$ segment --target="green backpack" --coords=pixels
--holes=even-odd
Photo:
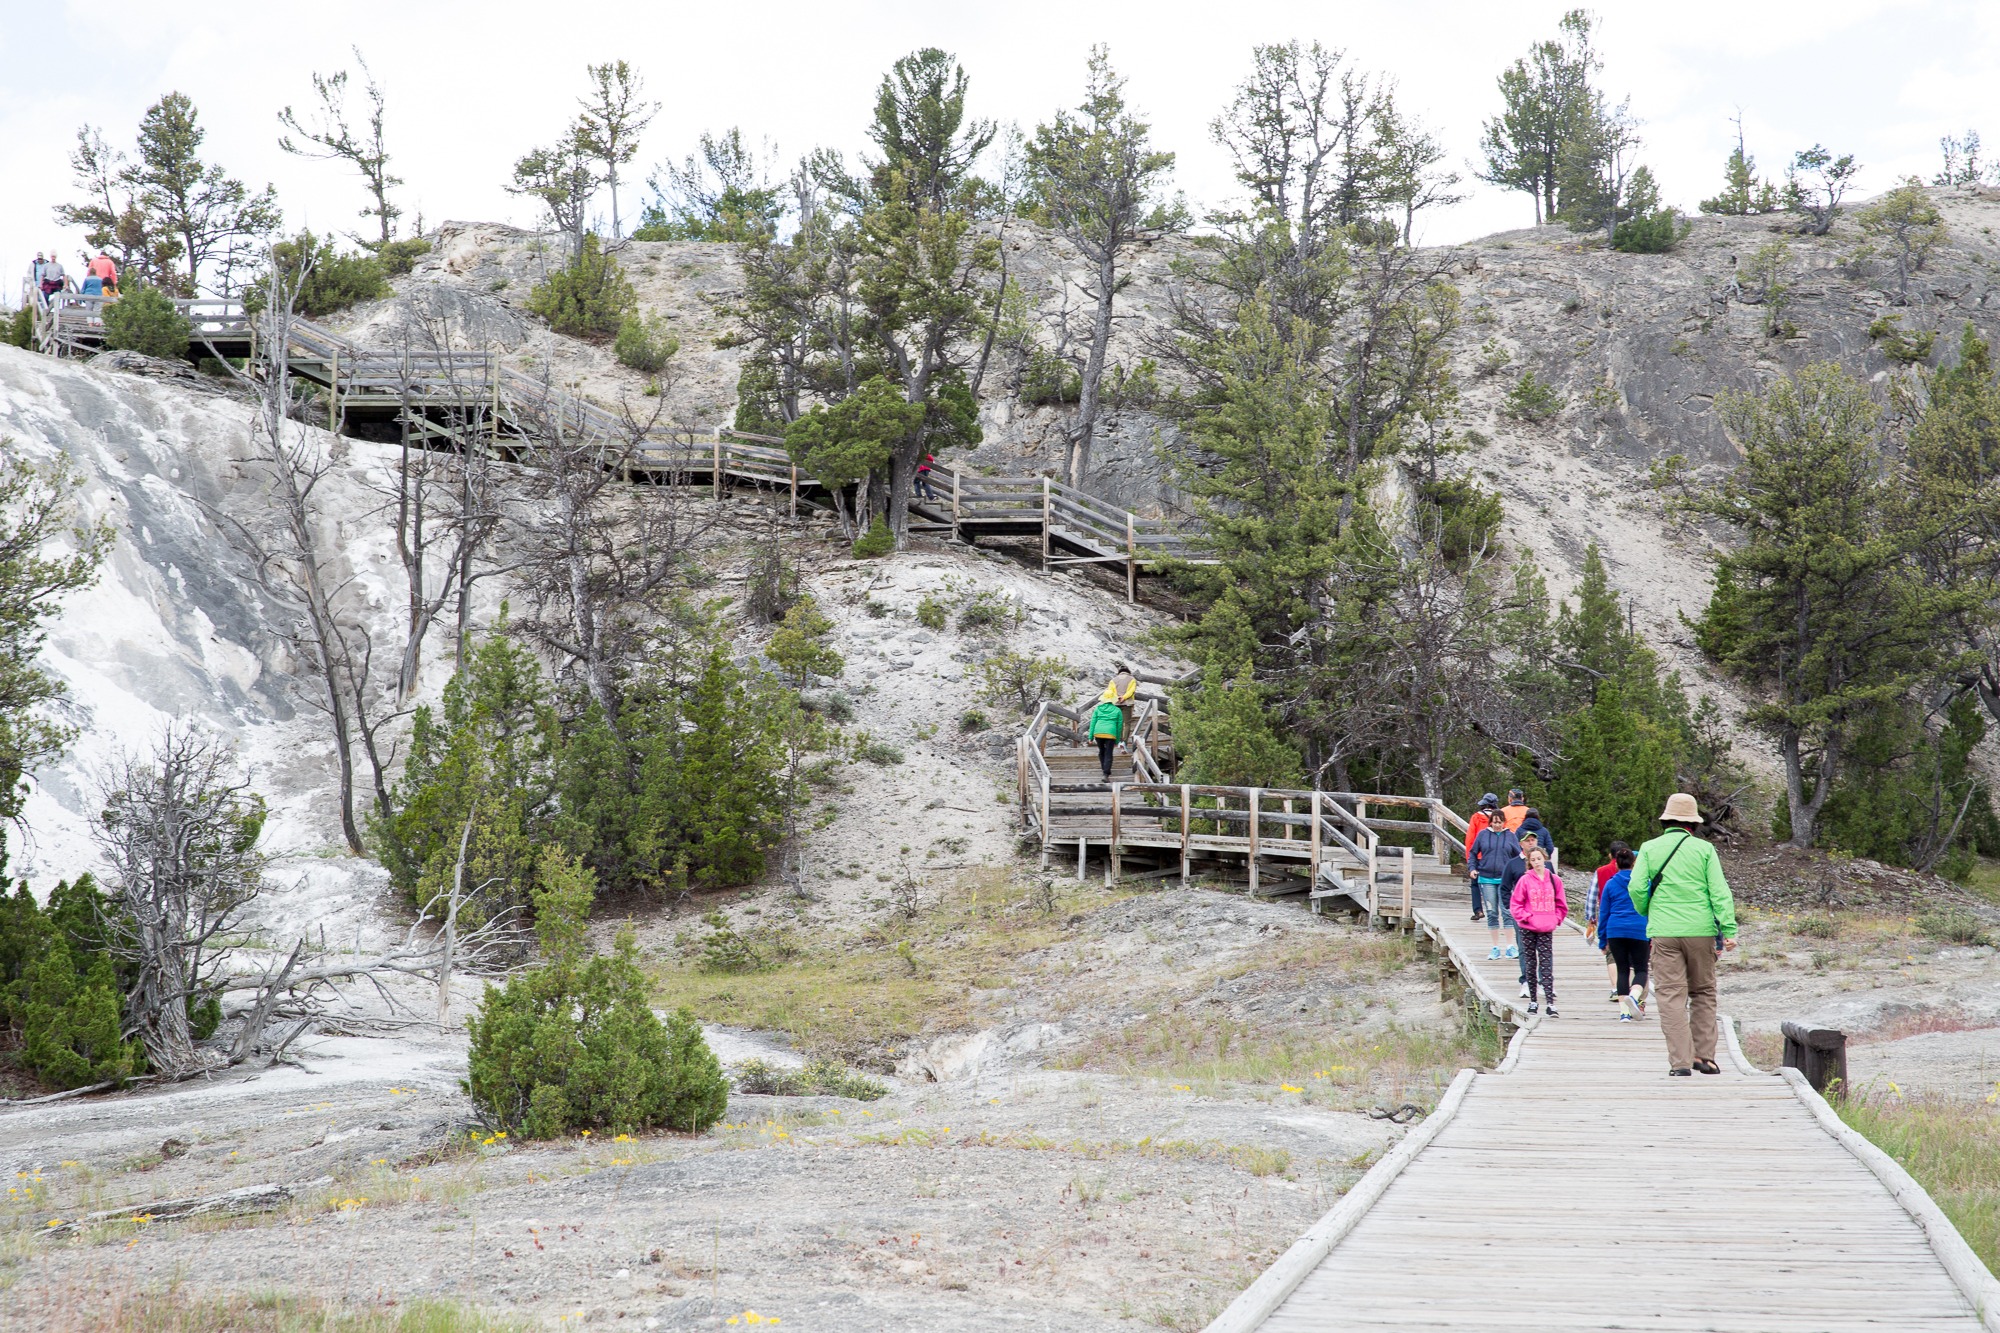
[[[1094,738],[1122,739],[1124,727],[1124,712],[1115,702],[1100,702],[1093,711],[1090,722],[1090,735]]]

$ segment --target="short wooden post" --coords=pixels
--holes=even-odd
[[[1260,821],[1261,789],[1252,788],[1249,794],[1249,808],[1248,829],[1249,851],[1248,865],[1249,877],[1249,892],[1254,896],[1258,888],[1258,873],[1257,860],[1260,837]]]
[[[1137,568],[1135,522],[1134,515],[1128,510],[1125,515],[1126,525],[1127,565],[1127,604],[1136,602],[1136,586]]]
[[[339,366],[339,350],[337,346],[332,351],[329,369],[328,393],[329,397],[327,430],[332,433],[338,430]]]
[[[1111,786],[1111,842],[1115,846],[1120,842],[1121,834],[1120,812],[1122,784],[1113,782]]]
[[[1310,880],[1313,892],[1317,892],[1320,886],[1321,840],[1321,794],[1316,789],[1311,795],[1310,856]]]
[[[954,541],[962,540],[961,525],[961,470],[955,465],[952,469],[952,537]]]
[[[1180,788],[1181,806],[1180,835],[1180,876],[1182,888],[1187,888],[1189,879],[1190,794],[1188,785],[1182,784]]]
[[[1788,1021],[1781,1024],[1784,1038],[1783,1063],[1785,1067],[1798,1069],[1816,1091],[1836,1097],[1844,1096],[1848,1085],[1846,1037],[1843,1031],[1828,1029],[1813,1029]]]
[[[1085,878],[1087,851],[1087,839],[1079,834],[1078,843],[1078,857],[1076,877],[1077,882],[1082,883]]]
[[[1414,849],[1404,847],[1402,861],[1402,928],[1407,931],[1413,927],[1412,897],[1413,893],[1414,859]]]
[[[1295,812],[1292,799],[1287,797],[1282,799],[1281,806],[1283,814],[1289,816]],[[1283,838],[1287,841],[1294,841],[1295,835],[1293,826],[1288,819],[1284,825]]]
[[[794,463],[790,468],[790,490],[789,517],[796,521],[798,509],[798,468]]]
[[[1042,569],[1045,574],[1048,570],[1051,553],[1051,540],[1050,531],[1052,507],[1051,482],[1045,475],[1042,479]]]
[[[714,442],[712,460],[712,475],[713,495],[716,502],[720,503],[723,492],[723,448],[721,435],[718,431]]]

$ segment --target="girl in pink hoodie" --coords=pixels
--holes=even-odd
[[[1517,881],[1511,895],[1510,910],[1521,931],[1523,968],[1530,1001],[1528,1013],[1536,1013],[1545,1000],[1547,1017],[1559,1017],[1555,1004],[1553,968],[1553,932],[1560,928],[1569,913],[1565,890],[1542,849],[1536,848],[1527,853],[1528,869]]]

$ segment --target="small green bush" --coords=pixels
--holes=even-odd
[[[764,967],[764,960],[748,939],[732,928],[720,911],[711,911],[703,919],[710,931],[701,939],[696,966],[702,972],[731,974],[754,972]]]
[[[1537,423],[1545,422],[1558,414],[1564,406],[1563,400],[1549,383],[1541,379],[1531,370],[1524,373],[1505,397],[1501,409],[1503,414],[1512,418]]]
[[[614,343],[614,354],[619,362],[635,370],[655,375],[662,371],[679,349],[679,342],[656,315],[642,319],[635,314],[626,316],[620,325]]]
[[[1030,352],[1022,374],[1020,400],[1031,405],[1065,404],[1078,402],[1081,395],[1081,376],[1063,359],[1038,347]]]
[[[878,515],[872,522],[863,536],[856,540],[851,547],[851,553],[856,559],[876,558],[889,554],[894,548],[894,537],[884,518]]]
[[[581,253],[573,264],[554,272],[532,289],[527,305],[530,312],[546,321],[555,332],[580,338],[601,339],[615,335],[636,306],[636,295],[617,262],[603,253],[597,236],[586,235]]]
[[[554,1138],[582,1129],[628,1132],[662,1126],[689,1131],[704,1130],[722,1117],[729,1087],[693,1016],[684,1009],[662,1022],[651,1009],[633,932],[620,930],[611,956],[595,954],[585,940],[585,918],[596,887],[594,874],[558,846],[541,851],[534,902],[543,962],[502,987],[488,986],[479,1011],[468,1023],[471,1036],[466,1089],[483,1118],[529,1138]]]
[[[942,631],[948,623],[949,609],[946,603],[934,595],[927,595],[919,602],[916,612],[916,617],[920,625],[934,631]]]
[[[990,702],[1016,707],[1022,713],[1031,712],[1042,701],[1056,697],[1066,683],[1069,673],[1068,663],[1058,660],[1003,649],[984,658],[977,666],[981,680],[980,697]]]
[[[961,632],[1006,625],[1015,619],[1015,609],[1008,599],[999,593],[988,590],[973,594],[964,604],[959,613],[958,626]]]
[[[105,348],[133,350],[144,355],[167,359],[180,359],[186,356],[190,335],[189,323],[175,307],[171,298],[155,286],[137,285],[119,299],[104,306]]]
[[[771,661],[795,681],[804,684],[816,676],[839,676],[844,670],[844,659],[825,639],[833,628],[833,622],[820,611],[814,598],[803,595],[788,611],[772,638],[767,654]]]
[[[1951,908],[1922,913],[1916,920],[1917,928],[1927,936],[1941,942],[1969,946],[1982,946],[1992,943],[1991,937],[1978,918],[1965,909]]]
[[[294,238],[274,244],[272,254],[278,274],[287,287],[294,288],[293,307],[297,314],[315,318],[334,313],[360,302],[389,295],[392,290],[385,278],[383,264],[375,254],[342,253],[335,248],[332,236],[320,237],[304,229]],[[245,308],[254,313],[265,308],[272,276],[268,272],[253,281],[245,291]]]
[[[33,338],[33,309],[28,306],[24,306],[9,317],[5,327],[4,336],[0,336],[0,341],[24,349],[29,347]]]
[[[887,1086],[830,1059],[817,1058],[796,1069],[783,1068],[755,1058],[733,1066],[732,1073],[738,1090],[744,1093],[783,1096],[827,1095],[866,1101],[878,1100],[887,1094]]]
[[[1670,208],[1659,210],[1621,222],[1613,229],[1613,249],[1629,253],[1655,254],[1671,252],[1691,232],[1692,224],[1680,218],[1676,210]]]
[[[1935,330],[1907,334],[1900,326],[1902,315],[1884,315],[1872,322],[1868,329],[1869,338],[1880,342],[1880,349],[1888,359],[1907,364],[1927,360],[1933,351],[1939,333]]]
[[[961,714],[957,725],[962,734],[973,734],[987,729],[990,725],[990,720],[984,711],[977,709],[968,709]]]
[[[1501,497],[1466,478],[1441,477],[1432,482],[1420,483],[1417,489],[1421,503],[1431,511],[1437,523],[1439,550],[1449,561],[1460,562],[1490,545],[1504,519]]]
[[[905,762],[905,756],[902,750],[888,743],[870,738],[864,733],[856,738],[852,752],[856,759],[882,766],[893,766]]]
[[[144,1069],[145,1062],[138,1043],[122,1040],[123,995],[116,964],[105,942],[102,920],[105,903],[90,875],[56,885],[46,907],[37,904],[23,881],[12,895],[0,894],[0,1027],[12,1027],[20,1035],[20,1061],[40,1079],[61,1089],[126,1078]],[[197,1040],[213,1032],[213,1023],[205,1033],[197,1027]]]
[[[836,690],[819,699],[804,699],[808,706],[813,708],[829,720],[838,723],[844,723],[852,720],[855,711],[852,701],[846,693]]]
[[[1793,933],[1802,937],[1829,940],[1837,939],[1842,931],[1838,918],[1822,915],[1807,915],[1797,920],[1791,927]]]
[[[384,243],[377,242],[369,247],[378,262],[385,277],[403,276],[412,270],[417,259],[429,254],[432,249],[431,242],[420,237],[413,237]]]

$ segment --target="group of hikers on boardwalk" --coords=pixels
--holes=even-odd
[[[1733,899],[1714,846],[1696,833],[1704,821],[1691,794],[1670,795],[1660,816],[1661,833],[1633,851],[1624,841],[1613,842],[1586,898],[1584,939],[1602,955],[1621,1022],[1642,1021],[1651,1007],[1658,1012],[1672,1076],[1718,1074],[1716,961],[1736,945],[1737,927]],[[1518,958],[1521,995],[1529,1000],[1528,1012],[1558,1018],[1554,970],[1555,936],[1571,915],[1553,836],[1516,788],[1503,806],[1497,794],[1484,794],[1470,822],[1465,847],[1473,920],[1485,919],[1490,935],[1489,959]],[[1503,944],[1502,929],[1512,931],[1512,942]]]
[[[80,283],[72,279],[53,248],[46,252],[37,252],[29,272],[28,292],[45,307],[56,298],[67,293],[89,297],[118,295],[119,274],[115,261],[102,249],[84,263],[84,275]]]

